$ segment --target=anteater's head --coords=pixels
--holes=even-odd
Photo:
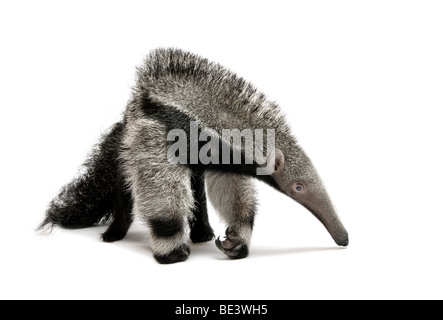
[[[268,159],[268,167],[272,168],[273,172],[270,177],[275,187],[305,207],[316,217],[321,221],[337,244],[340,246],[348,246],[349,242],[348,234],[338,217],[336,211],[320,178],[312,163],[302,148],[297,144],[291,146],[291,152],[284,154],[281,150],[277,148],[273,151]]]

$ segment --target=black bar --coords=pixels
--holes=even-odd
[[[287,316],[293,313],[294,301],[283,301],[277,300],[273,301],[255,300],[231,300],[227,301],[219,300],[179,300],[173,301],[149,301],[150,310],[154,310],[168,319],[258,319],[283,319],[278,316]]]

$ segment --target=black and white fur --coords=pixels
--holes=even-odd
[[[190,253],[189,238],[194,242],[210,241],[214,235],[208,221],[205,189],[211,202],[228,226],[225,240],[216,239],[216,246],[231,258],[245,258],[248,254],[257,202],[253,179],[258,178],[304,205],[323,223],[338,245],[348,246],[348,235],[337,216],[320,178],[311,162],[293,136],[280,108],[243,79],[221,66],[191,53],[175,49],[157,49],[150,54],[138,70],[137,81],[122,121],[114,125],[94,150],[85,165],[84,174],[63,188],[58,197],[50,203],[46,217],[41,226],[54,225],[71,228],[86,227],[103,220],[112,220],[109,228],[102,236],[104,241],[111,242],[124,238],[135,214],[148,226],[150,243],[155,258],[161,263],[171,263],[186,260]],[[182,129],[189,134],[190,121],[197,121],[200,130],[210,129],[213,135],[219,138],[220,144],[225,143],[220,134],[222,129],[276,129],[274,174],[266,176],[256,176],[257,163],[232,165],[198,164],[179,165],[168,162],[166,154],[172,142],[166,140],[166,135],[172,129]]]

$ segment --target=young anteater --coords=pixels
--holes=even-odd
[[[210,241],[214,236],[208,221],[205,193],[228,226],[224,240],[216,239],[216,246],[230,258],[243,258],[247,256],[257,203],[253,179],[260,179],[303,205],[321,221],[339,246],[348,246],[348,235],[338,217],[320,178],[310,160],[291,133],[288,125],[278,106],[270,101],[250,84],[225,68],[191,53],[176,49],[158,49],[150,53],[138,71],[138,78],[122,121],[114,125],[97,146],[84,166],[83,174],[64,187],[59,194],[50,204],[45,218],[40,227],[58,225],[68,228],[78,228],[90,226],[102,220],[111,220],[109,228],[102,236],[104,241],[111,242],[124,238],[135,214],[148,225],[150,245],[159,263],[172,263],[186,260],[190,253],[189,238],[194,242]],[[267,139],[272,138],[273,146],[254,143],[247,146],[244,138],[233,144],[233,136],[227,138],[221,133],[228,129],[235,129],[242,133],[250,132],[257,143],[260,130],[265,131]],[[171,149],[177,142],[169,136],[175,130],[184,133],[185,145],[179,162],[171,158]],[[258,149],[266,157],[252,156],[252,148]],[[220,148],[208,148],[202,143],[208,140]],[[244,161],[229,161],[239,153]],[[265,167],[272,170],[266,174],[256,174]],[[199,134],[200,139],[191,136],[193,129]],[[222,151],[225,147],[228,152],[227,157]]]

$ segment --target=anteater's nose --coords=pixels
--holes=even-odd
[[[344,247],[347,247],[349,244],[349,238],[347,234],[346,236],[339,240],[336,240],[337,245]]]

